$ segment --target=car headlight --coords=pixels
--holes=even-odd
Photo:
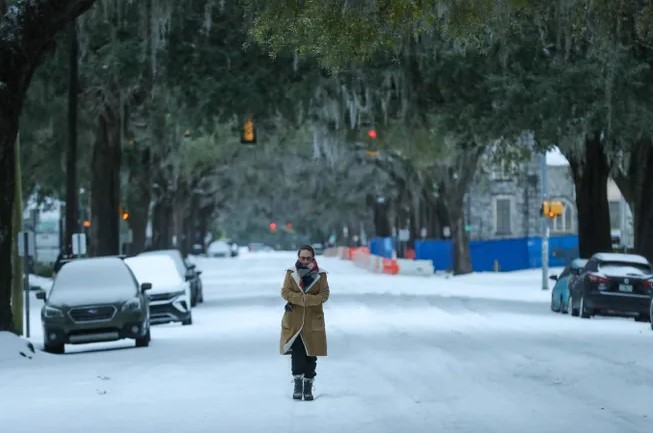
[[[139,298],[135,298],[135,299],[128,301],[122,306],[121,311],[132,311],[139,310],[141,307],[141,302]]]
[[[44,317],[49,318],[63,318],[64,316],[63,312],[60,310],[56,308],[49,306],[45,306],[44,309]]]

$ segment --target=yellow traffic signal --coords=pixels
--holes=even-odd
[[[243,128],[243,133],[241,139],[241,143],[246,144],[256,144],[256,137],[254,124],[253,119],[249,118],[244,121]]]
[[[564,212],[564,205],[562,202],[558,201],[554,201],[550,202],[550,214],[553,214],[552,218],[563,214]]]
[[[556,218],[564,213],[564,204],[560,201],[543,201],[541,209],[542,216],[552,219]]]

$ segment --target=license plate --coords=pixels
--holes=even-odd
[[[619,287],[619,291],[624,292],[629,292],[629,293],[633,292],[633,286],[628,284],[620,284]]]

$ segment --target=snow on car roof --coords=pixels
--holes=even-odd
[[[646,258],[642,256],[633,254],[607,253],[596,253],[593,257],[601,261],[607,261],[622,262],[650,265]]]

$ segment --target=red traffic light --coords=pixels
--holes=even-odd
[[[277,224],[275,222],[271,222],[269,225],[269,228],[271,232],[275,232],[277,228]]]
[[[372,139],[376,139],[377,135],[377,134],[376,130],[372,129],[368,131],[368,136]]]

